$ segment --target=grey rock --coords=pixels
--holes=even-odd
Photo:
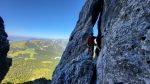
[[[103,13],[102,21],[102,25],[104,37],[103,42],[103,47],[97,62],[97,84],[113,84],[118,82],[122,82],[125,84],[150,84],[150,64],[147,63],[146,60],[150,59],[150,32],[150,0],[105,0],[105,9]]]
[[[8,35],[6,33],[4,29],[4,22],[2,18],[0,16],[0,83],[8,71],[10,66],[11,66],[12,59],[8,58],[7,57],[7,53],[9,50],[9,41],[7,39]]]
[[[96,17],[98,17],[99,13],[94,13],[95,14],[95,17],[94,17],[92,15],[95,11],[92,10],[96,9],[95,4],[97,4],[98,0],[88,0],[84,6],[83,5],[82,11],[81,11],[79,16],[79,20],[78,20],[75,28],[71,34],[68,44],[63,54],[60,62],[56,68],[53,74],[52,83],[53,84],[87,84],[91,84],[92,81],[93,83],[93,77],[96,70],[95,69],[95,65],[93,62],[92,57],[88,51],[86,43],[86,40],[88,36],[92,31],[93,33],[93,29],[92,29],[97,19],[94,18]]]
[[[150,60],[150,0],[104,0],[103,12],[101,14],[101,6],[102,0],[87,0],[80,13],[78,22],[77,22],[76,26],[71,35],[67,46],[63,54],[60,62],[53,73],[52,84],[96,84],[94,83],[101,84],[123,84],[121,83],[128,84],[150,84],[150,65],[148,60]],[[102,31],[102,35],[104,36],[102,40],[102,49],[96,63],[96,69],[94,61],[90,55],[86,46],[86,40],[89,34],[93,31],[93,27],[98,17],[100,17],[98,23],[100,27],[101,25]],[[98,16],[102,14],[102,17]]]

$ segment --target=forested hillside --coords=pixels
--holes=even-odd
[[[30,40],[26,41],[14,41],[10,42],[10,50],[8,54],[8,58],[9,57],[13,59],[12,67],[11,65],[10,69],[5,78],[3,81],[3,83],[9,82],[14,83],[21,83],[43,77],[47,79],[51,79],[52,74],[55,67],[58,63],[60,59],[60,58],[65,46],[66,46],[67,40]]]

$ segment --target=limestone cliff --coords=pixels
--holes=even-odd
[[[60,62],[56,68],[53,74],[52,84],[96,84],[94,83],[101,84],[150,84],[150,0],[103,0],[91,0],[87,0],[80,13],[78,22],[70,37],[69,42],[63,54]],[[102,40],[102,49],[99,56],[95,68],[95,64],[92,59],[90,55],[86,46],[86,39],[91,32],[93,32],[93,27],[98,17],[100,17],[98,23],[100,28],[101,25],[102,31],[102,35],[104,36]]]
[[[92,29],[96,21],[99,14],[99,12],[97,11],[93,11],[94,9],[97,10],[96,8],[97,8],[99,1],[97,0],[88,0],[83,7],[81,13],[80,11],[79,19],[74,30],[73,31],[71,35],[67,46],[62,56],[61,60],[59,64],[56,68],[53,75],[52,84],[87,84],[91,84],[96,78],[93,77],[95,73],[95,65],[93,62],[92,57],[88,52],[86,44],[86,42],[85,42],[88,36],[93,31]],[[93,13],[96,16],[92,16]]]
[[[8,71],[8,70],[11,65],[12,60],[9,58],[7,58],[7,53],[9,50],[9,40],[8,42],[7,37],[8,37],[4,29],[4,22],[2,18],[0,16],[0,83],[4,77]]]
[[[105,0],[105,5],[103,14],[102,19],[102,25],[104,38],[103,41],[103,47],[98,60],[97,63],[97,84],[111,84],[121,82],[127,84],[150,84],[150,62],[149,64],[150,56],[150,0]]]

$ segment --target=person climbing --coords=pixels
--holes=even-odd
[[[95,53],[95,58],[97,58],[99,56],[100,48],[98,45],[99,44],[96,44]]]
[[[93,56],[94,46],[95,45],[94,41],[95,37],[94,38],[93,34],[92,32],[90,36],[88,36],[87,41],[87,45],[89,50],[91,54],[91,56]]]
[[[95,51],[94,49],[95,54],[95,58],[97,58],[99,54],[100,50],[99,46],[97,44],[97,40],[96,42],[97,38],[97,36],[94,41],[95,41]]]
[[[94,5],[92,13],[93,18],[92,16],[92,24],[94,25],[98,19],[98,25],[97,30],[98,28],[98,34],[96,38],[96,42],[97,42],[95,51],[95,55],[98,56],[99,56],[99,53],[101,49],[101,41],[102,37],[101,28],[101,23],[102,19],[103,9],[104,1],[102,0],[98,0],[98,2]]]
[[[99,55],[99,53],[101,49],[101,40],[103,36],[97,36],[96,39],[96,43],[95,56],[98,57]]]

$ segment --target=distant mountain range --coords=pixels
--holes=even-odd
[[[21,36],[17,36],[9,35],[8,38],[8,40],[13,41],[28,40],[46,40],[43,38],[33,37]]]
[[[11,41],[25,41],[38,40],[46,40],[50,42],[54,43],[64,48],[65,48],[68,42],[68,39],[50,39],[42,38],[34,37],[20,36],[14,36],[10,35],[9,37],[8,35],[8,39],[11,43]]]

